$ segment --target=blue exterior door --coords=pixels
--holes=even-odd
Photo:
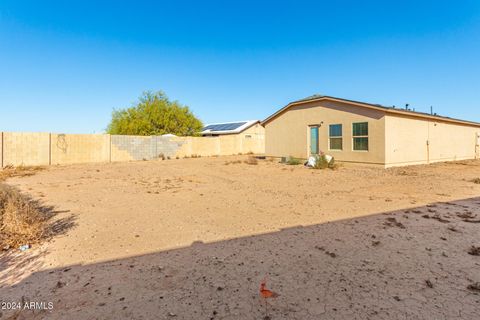
[[[310,127],[310,153],[313,154],[318,154],[319,152],[319,136],[318,127],[316,126],[314,127]]]

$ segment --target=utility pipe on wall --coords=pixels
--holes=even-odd
[[[430,121],[428,121],[427,124],[427,139],[426,143],[427,155],[427,164],[430,164]]]

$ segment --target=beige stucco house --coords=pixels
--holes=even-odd
[[[429,163],[456,160],[480,158],[480,123],[456,119],[402,109],[326,96],[316,95],[308,98],[290,103],[266,119],[261,123],[265,128],[265,152],[267,156],[281,157],[288,156],[303,158],[322,152],[333,155],[337,161],[374,164],[388,167]]]
[[[248,120],[244,121],[228,122],[207,124],[202,130],[200,134],[204,137],[217,137],[221,146],[223,146],[222,150],[228,154],[245,153],[264,154],[265,150],[265,130],[259,120]]]

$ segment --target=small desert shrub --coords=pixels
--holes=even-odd
[[[324,169],[328,168],[332,169],[335,168],[335,161],[333,157],[330,162],[328,162],[326,156],[323,154],[319,155],[321,156],[316,156],[316,163],[314,167],[314,169]]]
[[[316,161],[315,164],[314,169],[324,169],[328,168],[329,164],[324,154],[319,156],[315,156]]]
[[[327,161],[326,156],[325,154],[322,154],[318,156],[315,156],[316,159],[315,166],[312,168],[317,169],[328,169],[326,168],[332,169],[336,169],[337,167],[336,163],[335,165],[335,160],[333,157],[330,162]]]
[[[470,181],[472,181],[472,182],[476,184],[480,184],[480,178],[476,178]]]
[[[17,247],[20,245],[27,244],[37,243],[48,236],[47,221],[51,216],[47,210],[43,208],[36,202],[25,195],[21,194],[17,189],[0,183],[0,244],[2,248]]]
[[[335,162],[335,158],[332,158],[329,164],[329,169],[330,169],[334,170],[339,168],[339,165]]]
[[[289,156],[287,159],[286,164],[289,165],[298,165],[302,163],[302,161],[300,159]]]
[[[247,164],[252,165],[256,165],[258,164],[258,160],[254,157],[253,156],[249,156],[247,160],[243,161]]]

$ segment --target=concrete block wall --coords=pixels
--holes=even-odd
[[[265,154],[265,130],[259,123],[241,133],[239,136],[242,152],[245,153],[252,152],[256,154]]]
[[[264,141],[263,137],[242,134],[212,137],[145,136],[128,136],[101,134],[61,134],[39,133],[22,133],[2,132],[0,138],[0,168],[10,165],[18,166],[23,165],[28,166],[82,163],[146,160],[157,159],[162,156],[173,158],[178,157],[228,155],[251,152],[264,153]]]
[[[3,132],[2,157],[3,161],[2,168],[9,165],[20,166],[45,165],[50,164],[50,133],[34,133],[12,132]]]
[[[242,140],[238,139],[236,135],[227,135],[225,136],[220,136],[219,138],[221,154],[219,155],[226,155],[231,154],[244,153],[244,151],[242,148]]]
[[[209,156],[217,156],[253,153],[256,154],[264,154],[265,150],[265,140],[263,134],[249,133],[244,132],[236,135],[228,135],[212,137],[178,137],[174,139],[183,143],[177,151],[177,156],[181,157],[194,155]]]
[[[177,156],[178,151],[185,141],[180,140],[176,140],[172,137],[156,136],[131,136],[111,135],[111,161],[122,161],[145,160],[157,159],[163,156],[172,158]]]
[[[143,159],[147,160],[151,159],[153,155],[152,140],[151,136],[133,136],[111,135],[111,161],[122,161],[143,160]]]
[[[173,158],[180,155],[178,153],[180,149],[185,142],[186,141],[175,139],[178,137],[153,136],[152,139],[155,146],[155,152],[153,158],[157,158],[162,155]]]
[[[51,164],[66,164],[79,163],[102,162],[110,162],[110,136],[105,134],[51,134]]]
[[[178,137],[174,140],[181,143],[181,147],[177,150],[176,156],[183,157],[189,157],[193,155],[205,156],[209,156],[220,155],[221,151],[219,145],[220,137]]]

